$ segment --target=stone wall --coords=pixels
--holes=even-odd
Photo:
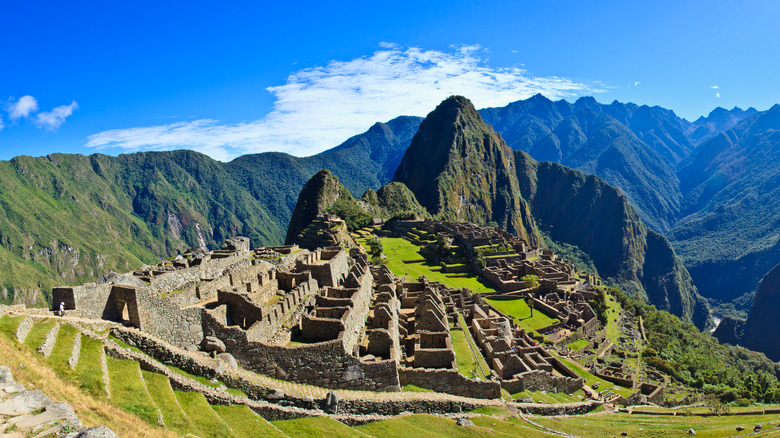
[[[219,361],[193,355],[177,349],[144,333],[132,329],[122,328],[113,328],[110,333],[127,343],[140,349],[156,360],[176,367],[198,376],[203,376],[210,379],[217,378],[231,388],[241,389],[252,400],[272,400],[277,403],[283,403],[309,410],[323,409],[324,399],[301,398],[286,394],[281,396],[277,394],[278,389],[259,386],[241,372],[220,370]],[[478,400],[473,398],[461,399],[449,399],[439,396],[432,398],[412,398],[400,400],[389,400],[339,399],[337,413],[343,415],[397,415],[405,412],[435,414],[465,412],[496,403],[498,401]],[[140,360],[142,368],[157,372],[168,373],[158,367],[150,367],[150,360]],[[139,360],[138,355],[127,350],[123,351],[136,357],[123,357]],[[290,408],[274,406],[275,410],[290,411]],[[272,415],[269,419],[285,419]],[[177,374],[171,377],[183,377]],[[265,416],[266,412],[258,412]]]
[[[398,371],[401,386],[410,384],[423,388],[459,396],[487,399],[493,399],[500,398],[501,394],[501,383],[494,381],[483,381],[466,378],[454,370],[415,368],[400,367]]]
[[[556,404],[552,405],[548,404],[517,404],[517,409],[524,413],[545,416],[581,415],[587,413],[602,405],[602,403],[597,401],[587,401],[582,402],[563,404]]]
[[[229,276],[223,276],[218,278],[204,281],[195,287],[197,296],[200,300],[211,300],[218,297],[218,290],[227,290],[231,288],[231,280]]]
[[[313,344],[285,347],[248,340],[246,332],[237,327],[229,327],[220,322],[220,312],[225,313],[221,307],[204,314],[204,328],[207,334],[217,337],[225,343],[228,353],[231,353],[243,368],[280,379],[315,385],[328,388],[391,391],[399,391],[397,364],[390,360],[367,363],[362,362],[347,351],[341,339]]]
[[[202,328],[202,317],[203,309],[198,307],[188,308],[181,308],[174,306],[154,292],[143,288],[135,290],[138,307],[141,329],[178,347],[185,348],[199,345],[204,336]]]
[[[251,252],[237,252],[227,257],[205,261],[198,265],[182,269],[178,269],[151,277],[149,286],[152,291],[161,291],[168,292],[183,289],[194,285],[202,279],[213,279],[228,274],[230,270],[241,270],[246,269],[251,266]]]
[[[264,320],[264,315],[263,308],[255,305],[246,294],[230,291],[220,290],[217,294],[219,305],[227,305],[227,325],[237,325],[245,329],[247,329],[259,321]]]
[[[516,375],[514,379],[501,381],[501,386],[510,393],[515,393],[525,391],[535,391],[560,392],[570,394],[582,388],[583,384],[583,380],[581,377],[575,378],[560,376],[556,376],[544,371],[538,370],[533,370]]]
[[[353,350],[360,340],[360,336],[365,327],[367,317],[369,313],[372,295],[372,289],[373,277],[367,269],[364,273],[358,266],[354,266],[350,273],[350,278],[354,279],[357,274],[363,274],[359,276],[357,285],[349,285],[352,287],[358,286],[358,292],[353,295],[352,300],[352,309],[344,322],[344,332],[342,336],[342,341],[345,350],[349,352]]]
[[[65,308],[68,315],[85,318],[96,319],[104,319],[118,321],[121,316],[117,311],[116,306],[113,301],[112,291],[113,285],[106,283],[99,284],[93,283],[88,283],[80,286],[68,287],[57,287],[52,289],[53,299],[53,308],[58,311],[60,302],[65,302]]]
[[[297,271],[310,271],[312,276],[316,279],[321,287],[328,286],[339,286],[349,271],[349,258],[346,251],[340,249],[338,250],[317,250],[309,262],[305,261],[298,262]]]

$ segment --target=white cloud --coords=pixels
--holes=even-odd
[[[38,110],[38,104],[36,99],[28,94],[15,101],[11,99],[8,104],[8,108],[9,118],[12,120],[16,120],[23,117],[27,117]]]
[[[2,131],[4,127],[4,125],[2,117],[0,117],[0,131]]]
[[[718,93],[716,93],[716,97],[719,98],[721,97],[721,95],[718,91]]]
[[[719,89],[719,86],[715,85],[711,85],[710,88],[713,89]]]
[[[480,56],[485,51],[477,46],[461,46],[448,53],[411,47],[405,49],[391,43],[381,43],[382,49],[369,56],[346,61],[332,61],[324,66],[303,69],[292,73],[285,84],[267,88],[276,97],[272,111],[261,120],[232,124],[206,119],[155,126],[103,131],[87,137],[87,146],[98,149],[113,148],[129,151],[187,148],[202,152],[220,160],[228,160],[242,154],[269,151],[279,151],[301,156],[314,154],[339,144],[351,136],[363,132],[375,122],[388,120],[399,115],[413,115],[424,116],[449,95],[458,94],[470,98],[478,108],[499,106],[540,93],[554,99],[604,91],[600,83],[585,83],[554,76],[540,77],[518,68],[497,68],[488,66]]]
[[[35,124],[41,128],[52,131],[56,130],[64,123],[65,119],[71,115],[78,107],[78,103],[74,100],[71,104],[59,106],[54,108],[48,112],[42,112],[37,114]]]
[[[634,87],[638,86],[642,83],[639,81],[635,81],[634,83]]]

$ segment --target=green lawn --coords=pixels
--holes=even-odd
[[[167,377],[163,375],[141,370],[148,389],[156,405],[160,408],[166,428],[182,435],[195,431],[195,426],[193,422],[184,412],[179,406],[177,399]]]
[[[105,397],[105,387],[101,362],[101,351],[103,347],[100,342],[86,336],[82,336],[82,341],[78,364],[75,370],[75,374],[82,387],[95,397]]]
[[[581,389],[571,394],[558,393],[535,391],[524,391],[512,394],[513,399],[517,399],[527,397],[531,398],[536,402],[543,402],[552,404],[563,403],[570,403],[583,401],[587,399],[585,392]]]
[[[477,361],[469,348],[468,341],[463,330],[459,329],[454,329],[450,331],[450,335],[457,365],[459,373],[468,378],[473,378],[481,380],[484,380],[484,372],[478,369]]]
[[[586,339],[580,339],[575,341],[568,344],[567,346],[573,351],[578,351],[588,345],[589,341]]]
[[[427,263],[419,252],[420,247],[402,238],[379,238],[386,256],[385,264],[395,275],[416,280],[421,276],[425,276],[430,281],[436,281],[453,288],[467,288],[474,292],[481,293],[493,293],[495,289],[484,283],[473,274],[450,274],[442,273],[440,266]]]
[[[69,324],[63,324],[58,331],[57,339],[51,354],[48,359],[54,369],[61,375],[64,373],[70,373],[70,368],[68,363],[73,351],[73,345],[75,338],[78,333],[77,329]]]
[[[521,420],[513,418],[503,419],[485,415],[469,418],[476,425],[463,427],[458,426],[455,419],[422,414],[407,415],[355,427],[359,431],[371,436],[383,438],[388,437],[421,437],[425,438],[444,437],[478,437],[482,436],[515,437],[546,437],[550,436]],[[503,417],[508,413],[504,412]]]
[[[627,397],[635,392],[630,388],[626,388],[600,378],[590,373],[586,370],[572,361],[562,358],[551,352],[555,356],[585,380],[585,384],[591,386],[597,382],[599,382],[599,387],[597,391],[598,392],[614,387],[618,389],[612,389],[613,392]]]
[[[618,324],[619,312],[620,306],[616,299],[610,295],[607,295],[607,315],[606,336],[614,343],[618,342],[619,335]]]
[[[50,318],[42,321],[36,322],[30,330],[24,342],[25,345],[33,349],[37,349],[44,341],[48,333],[49,333],[56,323],[55,319]]]
[[[25,316],[18,316],[12,317],[8,315],[4,315],[0,320],[0,331],[4,332],[10,335],[13,335],[21,322]]]
[[[513,318],[515,323],[527,331],[535,331],[559,322],[557,319],[551,318],[537,309],[533,313],[531,317],[531,310],[525,300],[521,298],[510,300],[498,300],[485,298],[486,300],[497,309],[508,316]]]
[[[476,378],[480,380],[486,380],[490,375],[490,368],[486,362],[479,348],[473,338],[462,314],[458,313],[458,329],[451,330],[450,333],[459,373],[464,376],[470,378]]]

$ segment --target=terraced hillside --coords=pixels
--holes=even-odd
[[[247,398],[242,390],[226,387],[236,385],[229,372],[211,380],[193,375],[181,369],[160,363],[134,347],[124,344],[109,333],[116,325],[67,317],[62,319],[37,311],[30,314],[6,314],[0,318],[0,362],[7,364],[19,381],[31,388],[41,389],[54,399],[67,401],[87,426],[102,424],[109,426],[121,436],[177,436],[191,434],[203,437],[284,436],[330,436],[343,437],[364,436],[387,437],[411,433],[424,437],[523,436],[613,436],[625,432],[641,436],[670,436],[686,436],[691,427],[701,436],[773,436],[780,417],[778,408],[744,408],[738,416],[706,417],[711,411],[707,408],[682,410],[635,408],[637,412],[604,412],[602,407],[590,414],[577,416],[543,417],[522,414],[518,404],[489,401],[472,412],[447,416],[423,414],[392,416],[326,415],[315,411],[304,413],[295,408],[285,407]],[[339,391],[346,400],[376,400],[398,398],[413,400],[455,399],[451,396],[429,393],[406,392],[391,394]],[[291,395],[320,398],[327,390],[256,376],[255,384],[272,384]],[[565,412],[566,403],[578,400],[582,394],[561,395],[536,391],[514,395],[548,405],[561,406],[551,412]],[[460,427],[455,418],[465,418],[472,422]],[[278,412],[285,412],[289,419],[278,419]],[[753,433],[756,424],[763,426]],[[750,415],[764,411],[766,415]]]

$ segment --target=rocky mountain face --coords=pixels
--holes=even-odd
[[[714,334],[722,343],[738,344],[750,349],[761,352],[774,361],[780,361],[780,343],[777,342],[777,338],[780,334],[780,319],[776,316],[780,306],[780,264],[770,270],[761,280],[756,291],[755,297],[746,321],[729,318],[725,318],[718,327]]]
[[[631,293],[644,295],[653,304],[701,327],[707,324],[709,313],[708,304],[698,293],[689,274],[665,237],[646,227],[625,196],[598,177],[551,162],[538,162],[525,152],[515,151],[516,165],[521,191],[530,204],[532,214],[542,230],[555,241],[574,245],[589,255],[600,275]]]
[[[452,96],[441,103],[421,124],[395,173],[394,180],[406,185],[420,203],[433,215],[446,220],[484,224],[493,223],[535,244],[540,243],[540,237],[519,189],[512,152],[499,135],[483,121],[470,101],[462,96]]]
[[[756,295],[743,330],[742,345],[750,349],[765,353],[769,358],[775,361],[780,361],[780,344],[777,340],[780,335],[780,318],[776,315],[780,309],[780,265],[777,265],[763,277],[756,291]]]
[[[329,170],[323,169],[313,176],[302,188],[290,222],[284,244],[292,244],[301,231],[309,225],[319,214],[324,213],[335,203],[340,199],[356,204],[355,200],[349,192]]]
[[[687,122],[675,116],[673,112],[659,107],[640,106],[615,102],[609,105],[598,104],[593,98],[581,98],[572,104],[562,100],[554,102],[539,94],[526,100],[515,102],[504,107],[483,109],[479,112],[506,140],[512,149],[525,151],[539,161],[551,161],[597,175],[613,186],[620,188],[633,204],[644,221],[657,231],[664,233],[671,228],[677,215],[681,198],[674,166],[694,148],[686,136]]]

